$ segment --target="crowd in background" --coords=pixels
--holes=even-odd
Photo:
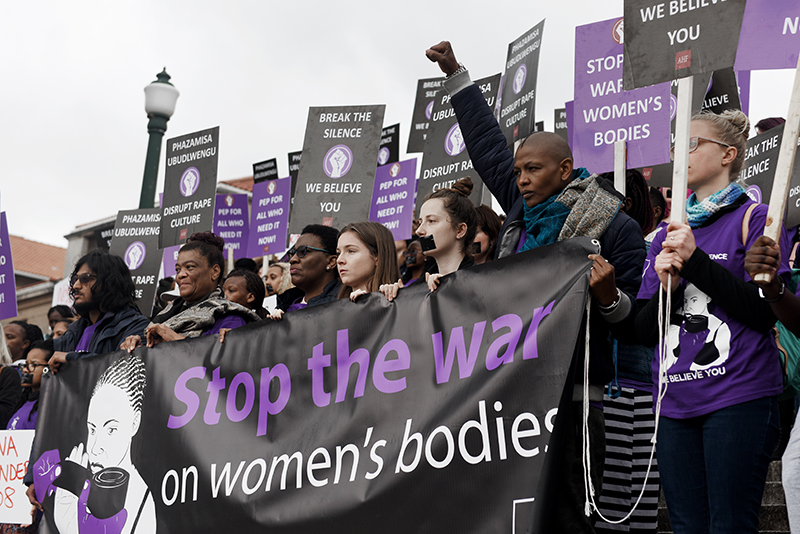
[[[218,336],[222,343],[228,331],[257,321],[275,321],[304,308],[378,292],[391,301],[414,283],[436,292],[441,276],[580,235],[599,240],[600,253],[590,255],[591,345],[576,344],[575,361],[589,360],[589,399],[576,382],[570,407],[558,414],[573,425],[558,472],[548,524],[558,532],[657,532],[657,497],[662,484],[674,532],[757,532],[759,510],[770,459],[783,457],[784,481],[792,526],[800,530],[800,434],[792,429],[797,400],[777,401],[784,389],[772,328],[779,319],[790,331],[800,335],[800,299],[787,289],[794,232],[785,232],[779,244],[761,236],[767,207],[755,204],[736,181],[742,166],[750,124],[744,113],[699,114],[691,122],[687,223],[669,222],[670,193],[647,186],[641,172],[628,170],[624,196],[614,189],[611,177],[574,167],[569,144],[553,133],[529,135],[512,153],[489,107],[446,41],[426,52],[441,67],[475,170],[507,215],[500,217],[487,205],[475,207],[469,199],[474,183],[468,176],[420,200],[412,238],[398,241],[379,223],[355,221],[340,228],[309,224],[285,256],[260,267],[252,260],[241,260],[226,274],[222,239],[210,232],[192,235],[178,253],[174,276],[162,280],[151,317],[144,317],[136,306],[130,272],[121,258],[93,250],[77,261],[69,283],[74,305],[51,308],[47,340],[39,328],[17,320],[4,328],[12,362],[0,371],[0,423],[11,429],[35,428],[41,377],[93,355],[203,336]],[[618,525],[584,514],[584,470],[589,469],[598,510],[609,519],[621,519],[645,491],[634,516]],[[665,392],[658,377],[679,372],[716,379],[670,381]],[[589,418],[590,464],[582,464],[582,419]],[[654,410],[662,392],[656,456],[650,460],[650,439],[656,430]],[[39,512],[41,508],[29,475],[29,498]],[[654,348],[665,335],[669,345],[662,355]],[[757,273],[767,273],[769,282],[753,282]],[[32,527],[3,527],[35,532],[39,513]],[[756,126],[760,130],[776,125],[772,119]]]

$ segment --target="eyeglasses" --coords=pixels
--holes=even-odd
[[[34,363],[30,363],[26,362],[21,366],[23,370],[29,371],[31,372],[35,372],[36,368],[40,366],[45,367],[47,367],[47,364]]]
[[[708,138],[702,137],[696,136],[698,137],[690,137],[689,142],[689,148],[688,153],[694,152],[698,147],[701,140],[710,142],[715,143],[722,146],[726,148],[730,148],[733,146],[720,141]],[[670,159],[674,162],[674,153],[675,149],[674,144],[670,149]]]
[[[75,274],[71,275],[70,280],[70,287],[73,287],[77,281],[80,281],[82,285],[86,285],[92,280],[97,279],[97,276],[89,273],[85,273],[80,275]]]
[[[304,258],[311,250],[323,252],[327,254],[331,254],[327,250],[320,248],[304,245],[297,247],[293,247],[287,252],[286,257],[290,258],[296,255],[300,259]]]

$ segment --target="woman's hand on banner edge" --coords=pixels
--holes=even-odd
[[[221,328],[219,332],[219,337],[220,343],[224,343],[225,337],[227,333],[228,332],[233,329],[227,328]]]
[[[131,335],[126,338],[120,345],[120,349],[130,353],[137,347],[142,345],[142,338],[137,335]]]
[[[283,310],[277,308],[271,312],[268,316],[271,320],[279,321],[281,320],[284,313]]]
[[[781,261],[780,247],[775,241],[766,236],[759,236],[746,253],[745,257],[744,266],[745,270],[754,282],[762,288],[773,286],[776,294],[780,285],[776,275]],[[771,276],[769,282],[757,281],[755,275],[765,273]]]
[[[390,284],[383,284],[379,286],[379,290],[390,302],[396,298],[399,291],[403,286],[401,278],[396,283]]]
[[[31,511],[32,521],[35,521],[35,516],[38,511],[44,512],[44,509],[40,502],[36,498],[35,493],[34,484],[32,484],[26,489],[26,494],[32,507]]]
[[[443,41],[431,47],[425,51],[425,53],[429,60],[437,63],[444,74],[449,76],[459,68],[459,65],[449,41]]]
[[[439,284],[439,279],[443,276],[438,273],[433,274],[429,273],[426,273],[426,281],[431,292],[434,292],[437,288]]]
[[[157,344],[164,342],[176,341],[185,339],[185,336],[177,333],[173,330],[163,324],[153,324],[148,326],[145,331],[147,343],[147,347],[151,348]]]
[[[615,271],[613,265],[609,264],[600,254],[591,254],[587,257],[594,261],[590,273],[590,292],[600,306],[607,307],[611,306],[617,299],[617,290],[615,282]]]
[[[362,289],[357,289],[353,291],[352,291],[349,297],[349,298],[351,302],[355,302],[358,297],[367,293],[368,292]]]
[[[66,363],[67,352],[57,351],[56,350],[48,361],[48,364],[52,373],[55,374],[58,372],[61,366]]]

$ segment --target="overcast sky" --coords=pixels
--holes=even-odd
[[[252,175],[252,163],[276,156],[281,176],[288,175],[287,153],[301,149],[309,106],[386,104],[385,125],[401,123],[401,151],[406,147],[417,79],[440,75],[438,68],[424,57],[424,49],[444,39],[452,41],[457,56],[476,79],[502,71],[508,43],[545,18],[535,117],[552,130],[554,110],[573,98],[574,27],[623,15],[623,0],[588,0],[479,2],[470,0],[440,3],[405,0],[396,2],[316,1],[302,3],[241,1],[59,1],[47,0],[39,2],[5,2],[0,27],[4,77],[0,161],[0,208],[6,211],[11,234],[66,247],[64,236],[76,226],[115,215],[118,210],[137,209],[147,144],[143,89],[165,65],[181,95],[165,138],[220,125],[219,181]],[[751,116],[754,120],[787,113],[792,74],[788,70],[753,74]],[[162,190],[164,168],[162,151],[158,190]]]

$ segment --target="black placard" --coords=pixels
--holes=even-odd
[[[438,78],[418,79],[417,86],[415,103],[412,117],[411,126],[406,152],[413,153],[423,152],[430,123],[434,100],[438,92],[443,89],[442,83],[445,78],[442,77]]]
[[[156,208],[135,210],[119,211],[113,231],[113,236],[109,250],[110,254],[121,257],[130,270],[136,291],[137,306],[143,315],[150,317],[152,313],[154,298],[156,292],[159,272],[162,260],[162,252],[159,248],[159,237],[161,225],[161,208]]]
[[[509,146],[513,146],[514,142],[524,138],[536,131],[534,114],[535,108],[539,58],[544,21],[543,20],[508,45],[508,51],[506,60],[501,102],[498,122]]]
[[[450,103],[450,95],[444,91],[436,97],[431,118],[431,123],[425,148],[418,185],[417,200],[417,211],[425,196],[439,189],[449,187],[459,179],[468,176],[473,180],[474,188],[470,198],[476,206],[481,203],[483,184],[479,175],[473,168],[455,113]],[[474,82],[481,90],[489,106],[494,108],[501,74],[497,74]]]
[[[289,233],[298,234],[307,224],[321,224],[337,228],[350,222],[368,219],[385,106],[381,105],[361,106],[313,107],[309,111],[302,158],[299,171],[296,198],[290,217]]]
[[[378,167],[399,161],[399,129],[400,125],[399,123],[382,129],[381,134],[380,147],[378,155]]]
[[[739,177],[744,183],[748,194],[754,201],[766,204],[769,203],[774,181],[778,158],[785,125],[782,124],[748,140],[744,164]],[[787,202],[784,223],[787,228],[793,227],[800,224],[800,160],[800,149],[796,153]]]
[[[159,247],[163,248],[184,243],[187,238],[196,232],[212,231],[217,177],[219,126],[167,140],[165,184],[163,200]]]
[[[624,54],[623,77],[625,90],[643,87],[684,77],[724,69],[734,65],[746,0],[624,0]]]
[[[274,158],[253,164],[253,171],[254,183],[259,183],[268,180],[280,178],[278,177],[277,158]]]
[[[288,157],[289,171],[291,179],[291,193],[292,203],[294,199],[299,171],[302,151],[288,153]]]
[[[741,110],[742,108],[739,93],[739,89],[736,76],[732,68],[713,71],[702,105],[702,110],[707,110],[711,112],[719,114],[727,110],[734,109]]]
[[[560,136],[566,141],[569,141],[568,134],[568,129],[566,111],[565,107],[560,109],[554,109],[554,132]]]

